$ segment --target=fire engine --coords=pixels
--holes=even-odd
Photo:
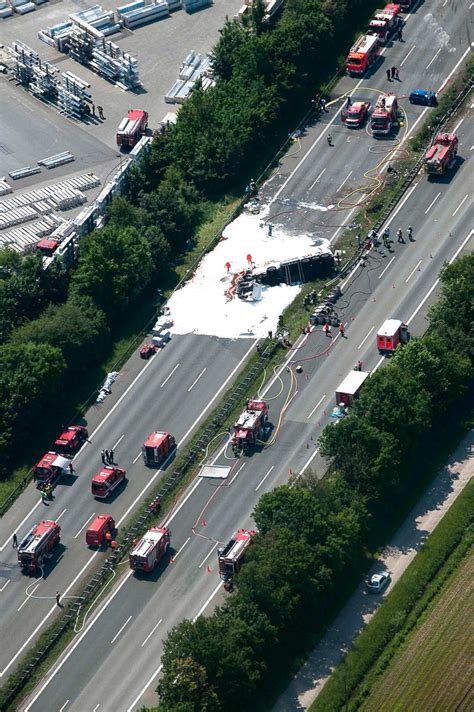
[[[240,570],[246,550],[251,543],[256,533],[256,531],[242,529],[235,533],[227,545],[223,548],[218,550],[219,576],[226,582],[230,582],[233,578]]]
[[[385,135],[389,133],[398,120],[398,105],[397,96],[394,94],[385,94],[379,96],[371,117],[371,128],[373,135]]]
[[[36,243],[36,248],[46,257],[52,256],[60,244],[60,241],[53,238],[43,238]]]
[[[131,569],[137,571],[150,572],[162,558],[168,549],[170,542],[170,530],[166,527],[152,527],[146,533],[136,544],[129,555],[129,563]]]
[[[142,453],[144,461],[146,465],[157,465],[167,458],[172,451],[176,446],[175,438],[167,432],[155,431],[148,438],[145,442],[142,448]]]
[[[50,451],[45,454],[41,460],[37,463],[33,469],[33,475],[39,489],[46,484],[52,483],[63,474],[68,474],[71,460],[54,452]]]
[[[34,526],[27,535],[20,543],[18,549],[18,563],[21,568],[31,574],[35,574],[37,567],[41,567],[45,559],[51,558],[51,552],[60,540],[60,534],[61,528],[56,522],[49,520],[45,520]]]
[[[362,125],[367,117],[370,106],[369,102],[359,101],[354,102],[343,111],[342,118],[348,128],[356,128]]]
[[[268,406],[264,401],[256,400],[249,400],[246,405],[246,409],[241,415],[234,425],[234,433],[231,441],[233,450],[236,455],[247,452],[250,447],[255,446],[259,438],[264,438],[266,431],[266,425],[268,418]]]
[[[128,111],[127,116],[123,118],[117,130],[116,137],[117,145],[124,148],[131,148],[135,146],[141,137],[146,133],[148,125],[148,113],[143,110],[132,110],[134,109]]]
[[[104,466],[97,475],[94,476],[91,483],[91,491],[93,496],[100,499],[104,499],[110,495],[121,483],[125,481],[126,475],[126,470],[113,466]]]
[[[377,10],[375,15],[369,24],[369,33],[378,37],[381,44],[386,44],[393,33],[397,30],[401,23],[401,18],[399,17],[401,10],[400,4],[387,4],[383,10]]]
[[[351,49],[346,59],[346,69],[349,75],[363,75],[369,67],[378,57],[378,52],[379,40],[377,36],[371,35],[366,35],[360,37]]]
[[[376,340],[378,350],[380,354],[388,354],[393,352],[399,343],[404,344],[408,343],[410,338],[410,334],[408,330],[408,326],[401,321],[396,319],[388,319],[383,324],[377,333]]]
[[[458,139],[455,134],[441,133],[436,136],[434,144],[427,151],[424,158],[424,170],[430,174],[442,175],[449,169],[453,167],[456,159],[458,147]]]
[[[363,384],[370,374],[366,372],[353,370],[349,373],[336,390],[335,397],[337,405],[347,407],[351,406],[358,395]]]
[[[55,442],[54,445],[55,449],[59,452],[74,452],[88,437],[88,430],[83,426],[70,426],[65,430]]]

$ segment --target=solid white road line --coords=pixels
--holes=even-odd
[[[126,626],[130,621],[132,617],[132,615],[129,616],[129,617],[121,627],[114,637],[111,641],[111,643],[112,645],[119,636]]]
[[[402,200],[397,207],[389,217],[382,227],[384,228],[389,226],[412,195],[415,190],[419,184],[417,182],[406,194]]]
[[[4,592],[2,591],[7,587],[10,582],[10,579],[8,579],[0,589],[0,592]]]
[[[336,192],[339,192],[342,188],[351,175],[352,175],[353,171],[351,170],[349,173],[338,188],[337,188]]]
[[[450,79],[451,77],[457,70],[464,60],[467,55],[472,51],[470,46],[468,47],[463,54],[454,67],[442,83],[437,93],[439,94],[444,88]]]
[[[258,485],[255,489],[255,491],[257,491],[259,490],[261,486],[267,478],[274,468],[274,466],[272,465],[266,474]]]
[[[233,483],[243,468],[245,467],[246,463],[244,462],[241,466],[236,472],[230,481],[227,486],[230,487]]]
[[[125,436],[125,434],[123,434],[114,445],[113,444],[112,450],[115,451],[117,447],[122,440]]]
[[[433,200],[425,211],[425,215],[426,215],[437,200],[440,197],[441,193],[440,191]]]
[[[402,67],[409,57],[416,47],[416,45],[414,45],[405,56],[403,60],[401,61],[400,66],[401,67]]]
[[[198,567],[199,569],[203,566],[210,556],[218,546],[218,542],[217,541],[214,545],[202,561],[199,565]]]
[[[170,373],[165,379],[161,385],[160,388],[163,388],[165,385],[175,372],[179,366],[180,364],[178,363],[173,369]]]
[[[188,389],[188,391],[189,393],[196,384],[207,369],[207,367],[205,367],[201,372],[199,375]]]
[[[175,553],[172,557],[174,562],[176,559],[183,550],[185,547],[189,542],[191,537],[188,537],[187,539],[179,549],[176,554]]]
[[[357,201],[355,205],[347,215],[345,219],[345,224],[340,226],[335,232],[329,241],[331,245],[341,230],[346,227],[349,223],[350,219],[355,211],[359,208],[359,204],[365,199],[366,195],[364,192]]]
[[[307,417],[307,419],[311,418],[311,417],[322,402],[322,401],[326,398],[327,394],[324,394],[320,399],[313,409],[309,414]]]
[[[62,706],[59,711],[59,712],[63,712],[63,711],[69,703],[70,700],[68,699]]]
[[[428,64],[425,69],[425,71],[429,69],[429,68],[437,58],[441,51],[442,47],[440,47],[432,59]]]
[[[360,350],[360,349],[371,334],[375,328],[375,324],[369,331],[360,344],[359,343],[358,350]]]
[[[173,511],[171,515],[168,519],[164,524],[165,527],[169,527],[170,524],[174,518],[179,512],[184,505],[192,495],[197,487],[202,481],[203,479],[202,477],[198,477],[194,483],[192,487],[184,498],[179,505],[176,510]]]
[[[37,502],[14,530],[16,533],[20,530],[23,525],[36,509],[40,504],[41,504],[42,500],[41,497]],[[7,544],[11,542],[12,538],[12,534],[11,534],[0,548],[0,552],[3,551]]]
[[[61,513],[59,516],[55,517],[55,521],[57,522],[64,514],[67,510],[67,508],[65,508]]]
[[[380,280],[383,276],[394,260],[395,260],[396,256],[393,256],[382,272],[379,276],[378,279]]]
[[[416,266],[414,268],[405,281],[405,283],[409,283],[408,282],[415,272],[418,269],[422,262],[422,259],[420,259]]]
[[[193,623],[200,617],[209,604],[212,599],[218,592],[222,586],[224,581],[220,581],[219,583],[203,605],[197,614],[193,619]]]
[[[452,215],[453,218],[466,200],[468,198],[469,194],[466,194],[466,195],[458,206],[455,210]]]
[[[299,475],[302,475],[309,466],[317,454],[320,448],[316,448],[314,452],[312,454],[308,459],[301,469]]]
[[[458,131],[463,122],[465,117],[461,118],[457,125],[456,125],[452,131],[453,134],[457,134]]]
[[[132,465],[133,464],[137,464],[136,463],[141,456],[142,456],[142,452],[140,451],[133,461]]]
[[[315,184],[319,182],[320,179],[324,173],[327,169],[327,167],[325,167],[318,176],[313,182],[308,190],[311,191]]]
[[[81,533],[90,521],[95,517],[95,513],[93,513],[85,522],[81,528],[74,537],[76,540]]]
[[[97,712],[97,711],[101,705],[101,703],[100,703],[96,705],[92,711],[93,712]]]
[[[18,613],[23,607],[30,599],[30,598],[40,585],[40,582],[38,582],[33,588],[29,594],[17,610]]]
[[[162,622],[162,619],[160,619],[145,639],[141,645],[142,649],[153,634]]]

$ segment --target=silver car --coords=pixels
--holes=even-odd
[[[390,574],[387,572],[382,572],[373,575],[367,583],[367,588],[369,593],[381,593],[391,580]]]

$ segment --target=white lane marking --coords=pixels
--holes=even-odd
[[[144,693],[147,689],[152,683],[159,674],[163,668],[163,664],[160,664],[156,671],[152,675],[146,684],[142,689],[139,694],[132,703],[126,712],[136,712],[136,708],[140,699]]]
[[[267,478],[274,468],[273,464],[255,489],[255,491],[258,491],[261,486]]]
[[[345,219],[345,224],[340,226],[335,232],[329,241],[330,245],[335,239],[340,231],[348,225],[351,217],[355,211],[359,208],[359,204],[365,199],[366,195],[364,192],[360,197],[352,209],[348,214]]]
[[[425,215],[426,215],[437,200],[440,197],[441,193],[442,192],[438,192],[438,193],[436,196],[425,211]]]
[[[377,363],[373,369],[372,368],[371,374],[375,373],[375,372],[380,366],[384,361],[386,357],[382,356]]]
[[[95,623],[128,580],[133,573],[133,570],[129,570],[110,597],[104,603],[81,634],[74,641],[70,649],[65,655],[56,668],[49,676],[41,688],[36,694],[25,709],[25,712],[29,712],[29,711],[36,701],[41,695],[47,686],[60,670]],[[56,605],[52,610],[52,611],[56,609]]]
[[[111,641],[111,643],[112,645],[119,636],[126,626],[130,621],[132,617],[132,615],[129,616],[129,617],[121,627],[114,637]]]
[[[214,545],[202,561],[199,565],[198,568],[201,569],[202,567],[217,547],[218,546],[218,542],[217,541]]]
[[[189,491],[175,511],[171,515],[168,519],[164,524],[165,527],[169,527],[170,524],[174,518],[178,513],[194,492],[198,485],[202,482],[203,478],[199,477],[195,482],[193,486]]]
[[[457,71],[458,68],[464,60],[467,55],[471,52],[471,47],[468,47],[463,54],[441,85],[437,93],[440,93],[448,82],[453,74]]]
[[[434,283],[427,293],[418,306],[406,322],[408,326],[418,313],[426,301],[430,296],[439,283],[439,277]],[[448,264],[452,264],[464,247],[474,234],[474,229],[472,229],[460,246],[449,260]]]
[[[41,504],[42,500],[41,497],[20,523],[15,529],[14,531],[17,532],[20,530],[23,525],[35,510],[40,504]],[[2,546],[0,548],[0,552],[4,550],[8,543],[10,543],[12,539],[12,535],[10,535],[6,540]]]
[[[63,712],[63,711],[69,703],[70,700],[68,698],[66,701],[60,709],[59,712]]]
[[[299,474],[299,476],[303,474],[317,454],[320,448],[316,448],[315,450],[303,466]]]
[[[97,711],[101,705],[101,703],[100,703],[98,704],[97,704],[95,708],[91,711],[93,712],[97,712]]]
[[[464,116],[463,118],[461,118],[457,125],[456,125],[452,131],[453,134],[457,134],[458,131],[460,126],[461,126],[465,118]]]
[[[369,331],[360,344],[359,343],[358,350],[362,347],[365,342],[369,337],[374,330],[375,328],[375,324]]]
[[[142,649],[153,634],[162,622],[162,619],[160,619],[145,639],[141,645]]]
[[[441,51],[442,47],[440,47],[432,59],[427,66],[426,65],[425,71],[429,69],[429,68],[437,58]]]
[[[200,617],[209,604],[212,599],[217,593],[223,585],[223,581],[220,581],[219,583],[203,605],[197,614],[193,619],[193,623]]]
[[[400,67],[402,67],[409,57],[416,47],[416,45],[414,45],[409,51],[400,64]]]
[[[165,385],[175,372],[179,366],[180,364],[178,363],[173,369],[170,373],[165,379],[161,385],[160,388],[163,388]]]
[[[198,376],[188,389],[188,391],[189,393],[196,384],[207,369],[207,367],[205,367]]]
[[[359,268],[360,266],[360,262],[357,262],[357,263],[353,269],[350,273],[347,278],[341,285],[341,289],[344,289],[346,285],[350,280],[355,273]]]
[[[445,7],[448,1],[449,0],[444,0],[443,5],[442,3],[442,7]]]
[[[93,513],[85,522],[81,528],[74,537],[75,539],[79,536],[90,521],[95,517],[95,513]]]
[[[324,173],[327,169],[327,167],[325,167],[318,176],[313,182],[308,190],[311,191],[315,184],[319,182],[320,179]]]
[[[175,553],[172,557],[174,562],[176,559],[183,550],[185,547],[189,542],[191,537],[188,537],[187,539],[179,549],[176,554]]]
[[[10,579],[8,579],[0,589],[0,592],[4,592],[3,591],[7,586],[10,582]]]
[[[408,282],[415,272],[418,269],[422,262],[422,259],[420,259],[416,266],[414,268],[405,281],[405,283],[409,283]]]
[[[337,188],[336,192],[339,192],[342,188],[351,175],[352,175],[353,171],[351,170],[349,173],[338,188]]]
[[[112,449],[114,451],[125,436],[125,434],[123,434],[113,446]]]
[[[58,520],[59,522],[59,520],[64,514],[67,510],[67,508],[65,508],[58,517],[55,518],[56,523]]]
[[[133,464],[135,464],[142,455],[142,452],[140,451],[133,461],[132,465]]]
[[[236,472],[228,484],[228,487],[230,487],[233,483],[243,468],[245,467],[246,463],[244,462],[241,466]]]
[[[393,256],[382,272],[379,276],[378,279],[380,280],[383,276],[392,263],[395,259],[395,256]]]
[[[468,198],[469,194],[466,194],[466,195],[458,206],[455,210],[452,215],[453,218],[466,200]]]
[[[322,401],[326,398],[327,394],[324,394],[320,399],[313,409],[309,414],[307,417],[307,419],[311,418],[311,417],[322,402]]]
[[[23,607],[30,599],[30,598],[40,585],[40,582],[38,582],[33,588],[29,594],[17,610],[18,613]]]

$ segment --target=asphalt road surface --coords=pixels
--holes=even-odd
[[[422,174],[394,213],[391,224],[403,210],[410,215],[415,242],[393,245],[393,253],[383,255],[376,251],[370,253],[366,266],[357,268],[346,282],[343,296],[337,308],[347,325],[346,338],[328,339],[318,327],[288,355],[288,361],[303,364],[303,371],[292,384],[292,376],[283,368],[281,380],[272,378],[259,394],[269,400],[276,439],[274,444],[248,457],[233,458],[225,441],[211,461],[232,467],[226,480],[218,480],[196,477],[166,522],[172,533],[172,562],[164,561],[150,577],[137,576],[124,565],[124,574],[103,604],[87,621],[81,633],[23,709],[34,710],[134,710],[141,704],[153,704],[164,640],[168,631],[184,617],[195,618],[225,597],[217,575],[217,542],[227,542],[236,529],[252,525],[250,514],[262,493],[288,480],[290,472],[299,473],[310,467],[322,474],[324,464],[318,460],[316,440],[323,426],[330,421],[336,388],[358,359],[362,360],[364,369],[372,371],[384,363],[375,349],[375,330],[388,316],[407,319],[413,334],[424,332],[426,310],[435,297],[438,274],[442,264],[472,249],[470,200],[464,200],[463,192],[469,181],[469,160],[464,160],[452,180],[445,183],[431,182]],[[464,145],[471,145],[474,138],[472,125],[467,116],[457,128]],[[290,401],[279,428],[278,418],[282,408]],[[443,191],[442,199],[434,200],[441,187]]]
[[[469,148],[473,142],[467,121],[459,127],[461,158],[454,173],[445,181],[430,183],[423,175],[407,195],[392,219],[392,228],[398,228],[397,216],[413,226],[415,243],[394,246],[393,254],[371,253],[366,267],[358,270],[349,281],[338,309],[347,324],[347,340],[335,339],[332,343],[318,331],[310,335],[301,349],[290,353],[290,359],[308,358],[296,387],[278,380],[267,390],[274,424],[286,399],[292,399],[273,446],[242,461],[219,460],[234,465],[224,483],[199,479],[192,484],[189,497],[171,516],[174,563],[162,566],[151,579],[139,580],[129,572],[114,590],[105,608],[86,623],[84,630],[45,689],[31,707],[40,710],[60,709],[68,700],[67,709],[128,709],[145,700],[155,684],[165,633],[184,616],[193,617],[222,595],[216,573],[215,542],[228,540],[235,529],[250,523],[250,513],[260,494],[287,479],[290,470],[301,471],[306,463],[319,467],[315,445],[316,438],[329,416],[335,388],[360,358],[368,371],[379,363],[373,343],[374,331],[388,316],[410,319],[414,334],[424,330],[424,312],[434,293],[416,310],[435,282],[441,265],[469,242]],[[3,676],[13,670],[19,656],[55,612],[54,591],[73,595],[80,577],[87,575],[92,556],[83,543],[83,528],[96,512],[110,511],[121,523],[156,475],[137,460],[143,439],[154,429],[168,429],[182,442],[202,413],[254,346],[248,339],[234,342],[190,336],[174,338],[173,343],[144,367],[142,374],[120,402],[108,404],[110,415],[75,461],[79,479],[60,488],[46,516],[61,519],[65,556],[49,565],[45,578],[30,582],[18,574],[10,542],[13,532],[22,535],[44,514],[33,487],[21,497],[2,522],[1,537],[5,644],[0,655]],[[339,186],[352,168],[353,173],[345,182],[346,190],[356,189],[369,165],[371,140],[363,130],[349,133],[345,126],[336,127],[337,115],[332,107],[326,119],[333,122],[334,151],[325,144],[325,127],[318,123],[302,141],[297,156],[289,156],[264,192],[274,201],[272,211],[284,198],[295,202],[287,220],[288,229],[308,230],[308,219],[300,205],[309,199],[321,205],[335,204]],[[466,14],[458,3],[430,3],[429,10],[448,37],[447,45],[435,49],[433,22],[423,19],[428,12],[425,5],[407,22],[404,41],[384,51],[392,63],[405,67],[406,76],[418,77],[418,84],[430,89],[440,88],[463,59],[467,49]],[[116,445],[117,462],[128,470],[129,483],[109,507],[96,502],[90,495],[89,480],[100,467],[100,449]],[[352,206],[336,213],[316,211],[317,218],[329,225],[349,220]],[[383,66],[360,86],[387,88]],[[409,131],[426,110],[408,106]],[[340,84],[341,94],[359,83],[345,78]],[[325,227],[319,235],[335,237],[334,228]]]

